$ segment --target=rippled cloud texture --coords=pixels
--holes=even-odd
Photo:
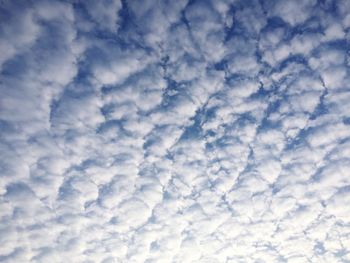
[[[33,1],[1,0],[0,5],[0,173],[0,262],[162,262],[257,262],[350,262],[350,86],[349,63],[350,1],[346,0],[211,0],[143,0]]]

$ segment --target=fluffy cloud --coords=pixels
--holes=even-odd
[[[0,6],[0,172],[0,262],[62,262],[68,258],[73,262],[344,262],[350,261],[349,239],[350,135],[350,101],[348,48],[350,20],[349,4],[346,0],[322,1],[305,0],[291,1],[134,1],[42,1],[29,2],[21,1],[1,1]]]

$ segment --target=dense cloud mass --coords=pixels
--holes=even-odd
[[[1,0],[0,6],[0,262],[57,262],[146,263],[297,262],[350,262],[350,0],[142,0],[61,1],[45,0]]]

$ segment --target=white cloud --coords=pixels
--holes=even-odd
[[[116,31],[118,29],[118,25],[119,15],[118,13],[122,7],[122,4],[120,0],[115,0],[110,1],[106,0],[107,1],[94,2],[96,1],[85,1],[84,4],[86,7],[89,14],[96,23],[97,23],[98,27],[112,31]]]
[[[299,0],[295,2],[227,1],[135,1],[68,2],[44,1],[27,4],[20,1],[2,2],[0,8],[3,16],[0,33],[1,94],[0,103],[0,262],[60,262],[66,258],[74,262],[306,262],[342,262],[349,259],[349,159],[349,99],[346,39],[349,16],[346,1],[336,1],[337,8],[331,10],[328,2]]]
[[[295,1],[291,1],[287,2],[283,1],[277,1],[274,5],[272,9],[272,14],[278,16],[284,20],[292,26],[294,26],[304,22],[311,16],[312,8],[316,5],[316,1],[314,0],[299,0]]]

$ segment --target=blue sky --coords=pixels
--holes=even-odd
[[[56,1],[50,0],[22,1],[0,1],[0,262],[148,262],[205,262],[209,263],[234,262],[270,263],[275,262],[350,262],[350,86],[349,63],[350,1],[346,0],[211,0],[146,0]]]

